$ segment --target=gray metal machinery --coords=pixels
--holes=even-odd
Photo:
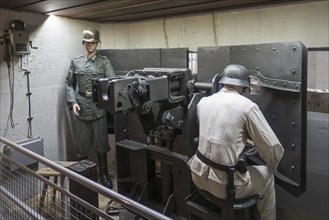
[[[111,59],[114,67],[120,74],[118,78],[112,79],[101,79],[93,81],[93,98],[98,107],[106,109],[114,116],[114,122],[117,157],[118,192],[136,200],[174,219],[192,219],[184,201],[195,189],[191,180],[190,173],[187,163],[188,159],[194,154],[197,148],[198,129],[195,112],[197,104],[201,98],[213,94],[219,90],[218,81],[221,77],[220,73],[226,65],[234,63],[246,66],[251,71],[253,88],[251,93],[246,96],[257,103],[285,149],[285,154],[279,166],[279,172],[276,176],[276,182],[293,195],[297,197],[306,190],[306,111],[307,49],[301,42],[288,42],[267,44],[198,48],[198,76],[193,76],[187,66],[186,49],[134,50],[123,51],[117,50],[104,50],[100,52]],[[264,163],[255,155],[251,160],[258,164]],[[127,60],[131,61],[128,68]]]

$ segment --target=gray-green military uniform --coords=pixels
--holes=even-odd
[[[79,115],[74,122],[75,138],[76,144],[75,155],[80,159],[87,157],[92,151],[96,151],[98,153],[104,153],[110,150],[107,134],[107,130],[106,111],[102,109],[98,109],[92,100],[92,78],[102,78],[115,77],[116,75],[110,61],[107,57],[96,54],[89,59],[84,55],[72,59],[66,79],[66,83],[67,101],[70,108],[76,103],[79,105],[80,109]]]

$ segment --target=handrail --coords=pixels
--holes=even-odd
[[[93,190],[98,193],[100,193],[118,203],[129,210],[145,218],[155,220],[173,220],[170,218],[162,214],[127,197],[120,194],[101,185],[62,166],[42,156],[22,147],[15,143],[0,136],[0,141],[8,146],[21,153],[45,165],[79,183],[88,188]]]
[[[43,220],[47,220],[44,218],[38,213],[32,209],[24,202],[18,198],[7,189],[0,185],[0,192],[5,196],[18,205],[23,209],[34,219]]]

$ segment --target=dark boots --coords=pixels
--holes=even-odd
[[[113,187],[113,183],[112,180],[111,180],[108,172],[107,155],[106,153],[101,153],[103,154],[97,154],[98,160],[99,172],[99,176],[101,184],[106,187],[110,189],[114,188]]]

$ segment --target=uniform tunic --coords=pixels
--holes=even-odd
[[[99,153],[103,153],[109,150],[109,146],[107,136],[106,114],[106,110],[98,109],[95,104],[94,104],[90,95],[92,90],[92,78],[107,78],[116,76],[115,72],[110,61],[107,57],[96,54],[89,59],[84,55],[72,59],[68,72],[65,84],[66,85],[67,101],[70,108],[76,103],[80,106],[79,116],[74,120],[76,148],[75,153],[78,158],[82,158],[87,157],[91,150],[94,149]]]
[[[271,219],[275,219],[275,197],[274,180],[273,176],[276,172],[278,164],[282,157],[284,150],[282,146],[261,112],[258,106],[250,100],[239,94],[233,89],[224,88],[217,93],[211,96],[201,99],[197,106],[197,114],[199,121],[199,143],[198,150],[209,159],[217,163],[225,165],[237,164],[240,155],[244,148],[248,138],[254,142],[257,148],[260,157],[265,161],[267,166],[249,166],[247,171],[244,175],[236,171],[234,179],[236,189],[236,197],[241,198],[256,194],[260,195],[257,205],[262,220]],[[196,186],[211,193],[219,198],[226,199],[226,192],[227,176],[225,171],[218,170],[211,167],[201,161],[195,155],[188,161],[192,174],[192,179]]]

